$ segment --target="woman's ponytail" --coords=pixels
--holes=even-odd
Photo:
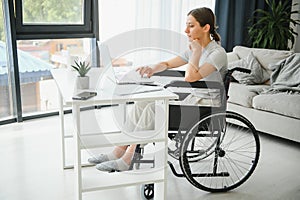
[[[221,37],[220,36],[217,32],[215,27],[214,27],[212,28],[211,28],[210,32],[211,36],[216,42],[220,42],[221,41]]]

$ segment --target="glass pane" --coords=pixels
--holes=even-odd
[[[31,24],[46,25],[62,24],[63,25],[72,25],[70,24],[80,25],[84,24],[83,16],[83,12],[84,0],[42,0],[38,1],[34,0],[22,0],[22,4],[23,24],[27,25]]]
[[[18,48],[18,56],[20,79],[21,87],[22,107],[24,116],[29,115],[47,112],[48,111],[53,111],[58,109],[58,96],[55,83],[51,75],[50,70],[54,68],[67,68],[75,62],[73,61],[78,59],[83,60],[88,60],[90,63],[90,56],[93,52],[92,43],[95,43],[94,39],[87,38],[79,39],[72,39],[40,40],[19,40],[17,44]],[[90,66],[94,66],[93,62]]]
[[[5,36],[4,27],[3,11],[2,7],[2,3],[0,3],[0,54],[0,121],[10,118],[12,118],[13,115],[13,111],[11,89],[10,85],[8,83],[8,72],[6,52]]]

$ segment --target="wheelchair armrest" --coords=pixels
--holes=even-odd
[[[165,88],[172,87],[177,87],[194,88],[200,88],[217,89],[221,89],[221,90],[225,87],[220,82],[212,81],[197,81],[193,82],[179,81],[175,80],[177,81],[173,81],[166,85],[165,84]]]
[[[184,89],[189,88],[196,88],[202,90],[202,89],[207,90],[209,91],[212,90],[217,90],[215,91],[211,91],[212,92],[214,93],[217,92],[220,94],[221,102],[222,105],[225,105],[225,100],[226,100],[224,91],[225,92],[223,84],[219,82],[215,81],[197,81],[193,82],[179,81],[173,81],[169,84],[165,85],[165,88],[169,88],[168,87],[172,88],[171,90],[179,96],[179,100],[181,101],[187,97],[192,91],[190,89],[188,92]],[[207,92],[203,91],[201,91],[193,90],[197,93],[199,92],[204,94]],[[176,90],[172,89],[174,88],[178,88]]]
[[[164,70],[166,71],[159,72],[154,74],[153,76],[161,76],[176,77],[184,77],[185,75],[185,71],[171,70]]]
[[[236,71],[249,74],[251,73],[251,70],[249,69],[244,68],[240,67],[237,67],[233,68],[229,70],[227,70],[231,73],[234,73],[232,72]]]

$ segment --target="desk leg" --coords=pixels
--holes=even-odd
[[[74,150],[75,148],[74,160],[75,180],[75,194],[76,200],[82,200],[82,183],[81,164],[81,156],[80,137],[81,133],[80,124],[80,106],[78,105],[73,105],[72,110],[73,119],[74,127],[74,137],[73,135],[74,141]]]
[[[60,92],[61,91],[58,91],[59,97],[58,96],[59,104],[59,111],[60,127],[61,137],[62,153],[62,159],[63,169],[66,169],[66,160],[65,143],[65,130],[64,117],[63,100],[62,96]]]
[[[167,172],[168,163],[167,165],[168,157],[168,132],[169,126],[168,128],[169,116],[169,100],[167,99],[164,101],[165,111],[165,129],[164,133],[165,131],[164,151],[164,192],[163,197],[164,195],[164,200],[168,199],[167,198],[167,181],[168,179],[167,175],[168,170]]]
[[[167,170],[168,164],[167,166],[168,152],[168,126],[169,106],[169,100],[164,100],[166,101],[162,101],[162,103],[164,107],[164,118],[165,120],[163,124],[164,134],[165,134],[164,138],[165,138],[164,142],[160,142],[155,145],[157,155],[155,155],[155,166],[157,167],[161,167],[161,170],[163,170],[163,176],[164,182],[162,183],[158,183],[154,184],[155,188],[154,189],[155,193],[154,198],[155,200],[162,199],[166,200],[167,198]],[[155,115],[156,118],[160,116]],[[158,153],[162,151],[164,152],[162,153]]]
[[[118,105],[118,109],[117,107],[118,111],[116,115],[115,113],[116,120],[118,124],[117,124],[120,129],[123,129],[126,119],[127,108],[127,104],[125,103],[121,103]],[[114,112],[116,112],[115,110]]]

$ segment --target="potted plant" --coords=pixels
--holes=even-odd
[[[90,77],[86,76],[88,72],[91,68],[89,65],[89,63],[87,63],[84,61],[74,61],[75,65],[71,65],[71,67],[77,71],[79,75],[78,76],[76,82],[78,90],[79,89],[88,89],[89,87],[89,78]]]
[[[291,42],[291,47],[293,47],[295,40],[295,38],[298,34],[293,29],[290,25],[291,23],[295,26],[300,24],[300,20],[295,20],[290,17],[294,14],[299,14],[299,10],[292,11],[292,6],[298,5],[296,4],[291,5],[288,1],[280,1],[277,3],[273,0],[265,0],[270,9],[270,12],[260,9],[255,10],[253,14],[258,14],[250,20],[255,23],[250,27],[248,29],[249,36],[252,42],[252,47],[283,50],[291,50],[288,46],[288,40],[292,41]]]

